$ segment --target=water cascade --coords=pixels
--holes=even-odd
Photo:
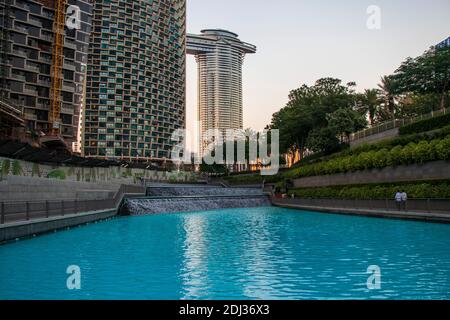
[[[251,188],[229,188],[202,186],[181,185],[177,186],[160,186],[148,187],[146,198],[140,198],[126,199],[121,207],[120,215],[140,215],[164,213],[188,212],[232,208],[244,208],[270,206],[271,204],[267,196],[264,195],[261,189]]]

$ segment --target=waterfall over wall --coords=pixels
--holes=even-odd
[[[267,196],[264,195],[261,189],[249,188],[228,188],[201,186],[189,186],[154,187],[147,188],[147,197],[130,199],[125,200],[120,211],[120,215],[140,215],[164,213],[171,213],[201,211],[230,208],[245,208],[265,206],[270,206],[271,204]]]

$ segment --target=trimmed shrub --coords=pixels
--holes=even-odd
[[[2,173],[3,176],[7,176],[9,174],[10,170],[11,163],[9,159],[6,159],[2,161],[2,165],[1,169]]]
[[[16,176],[22,175],[23,174],[23,170],[21,165],[19,161],[18,160],[14,160],[12,164],[12,174]]]
[[[439,198],[447,199],[450,198],[450,181],[439,181],[435,182],[414,182],[408,183],[386,184],[354,185],[328,187],[308,188],[290,189],[289,193],[301,198],[314,198],[349,199],[393,199],[395,194],[399,190],[403,190],[408,193],[409,198],[430,198],[434,199]]]
[[[421,142],[417,144],[413,153],[413,159],[416,163],[421,164],[425,163],[434,159],[435,159],[435,155],[433,150],[430,149],[431,145],[426,141],[421,141]]]
[[[437,139],[444,138],[450,135],[450,124],[448,124],[444,127],[431,131],[412,134],[385,140],[381,142],[373,144],[364,144],[354,148],[348,148],[340,152],[331,155],[317,154],[306,157],[298,163],[294,165],[292,169],[301,167],[309,164],[313,164],[346,156],[355,156],[362,153],[372,151],[378,151],[384,149],[391,149],[398,146],[405,146],[412,142],[414,143],[418,143],[422,141],[431,141]]]
[[[436,146],[436,151],[437,157],[441,160],[450,160],[450,135],[449,137],[443,140],[437,141],[435,142]]]
[[[64,180],[66,179],[66,175],[64,171],[60,169],[56,169],[58,170],[54,170],[48,173],[47,178],[53,179],[57,179]]]
[[[38,163],[33,163],[32,168],[32,174],[33,178],[34,176],[41,177],[41,173],[40,168]]]
[[[395,166],[397,165],[399,161],[398,159],[401,159],[403,148],[402,146],[396,146],[389,152],[387,162],[387,166]]]
[[[313,164],[298,167],[288,172],[279,175],[279,179],[288,178],[293,179],[302,177],[334,174],[346,172],[351,172],[378,168],[379,169],[389,166],[393,166],[415,164],[423,164],[427,162],[441,160],[450,160],[450,136],[444,139],[437,139],[430,141],[421,141],[418,143],[411,142],[405,146],[397,146],[391,149],[385,148],[376,151],[374,150],[351,156],[345,156]]]
[[[412,134],[429,131],[436,129],[441,128],[450,124],[450,114],[446,114],[441,116],[420,121],[400,128],[400,135],[405,135]]]

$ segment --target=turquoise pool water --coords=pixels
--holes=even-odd
[[[0,246],[0,299],[6,299],[405,299],[450,299],[450,225],[443,225],[323,214],[268,207],[251,209],[237,209],[206,212],[121,218],[37,237]],[[81,290],[67,290],[66,281],[68,276],[65,271],[69,265],[78,265],[81,271]],[[367,289],[367,269],[371,264],[381,267],[381,290]]]

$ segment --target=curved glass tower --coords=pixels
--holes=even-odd
[[[202,30],[200,35],[188,34],[187,39],[187,53],[195,55],[198,66],[198,119],[200,123],[200,150],[202,154],[209,143],[214,141],[215,137],[207,134],[207,130],[214,129],[224,132],[228,129],[243,129],[243,101],[242,78],[242,67],[245,55],[246,54],[256,53],[256,46],[240,41],[238,35],[229,31],[218,29]]]
[[[104,159],[116,159],[128,161],[155,161],[169,159],[172,145],[171,136],[174,130],[185,128],[185,74],[186,0],[104,0],[94,2],[92,30],[89,52],[84,139],[84,156]]]

